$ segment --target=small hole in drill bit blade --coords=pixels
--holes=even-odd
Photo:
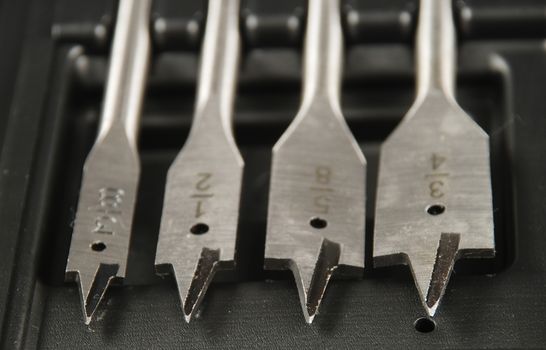
[[[415,328],[418,332],[424,333],[428,333],[434,331],[436,326],[435,322],[431,319],[426,317],[422,317],[417,319],[414,324]]]
[[[446,207],[440,204],[433,204],[435,205],[431,205],[426,208],[426,212],[431,215],[436,216],[441,214],[445,212]]]
[[[322,229],[326,227],[327,225],[327,221],[321,218],[317,217],[310,219],[310,225],[314,228],[318,229]]]
[[[190,231],[192,234],[199,235],[207,233],[209,231],[209,227],[207,224],[201,223],[197,223],[191,227]]]
[[[106,244],[100,241],[95,241],[97,242],[93,242],[90,247],[93,251],[100,252],[104,251],[106,248]]]

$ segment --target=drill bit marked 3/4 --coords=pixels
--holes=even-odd
[[[111,55],[105,97],[97,139],[85,162],[82,183],[66,271],[66,279],[79,281],[85,323],[89,324],[95,311],[112,280],[125,277],[127,260],[140,170],[137,148],[138,125],[150,55],[150,44],[148,28],[151,0],[120,0]]]
[[[235,0],[209,1],[199,76],[196,109],[190,134],[182,150],[168,172],[156,259],[156,267],[159,274],[173,273],[177,282],[185,318],[188,323],[197,309],[217,269],[221,267],[233,267],[237,229],[240,195],[244,163],[236,146],[232,131],[233,107],[240,47],[238,27],[239,19],[239,1]]]
[[[274,147],[270,188],[265,261],[265,269],[292,269],[295,278],[305,319],[310,324],[314,319],[330,278],[338,266],[352,267],[344,271],[358,272],[364,265],[365,185],[365,158],[345,122],[341,111],[339,94],[341,77],[343,40],[340,19],[339,1],[327,0],[310,0],[309,4],[304,57],[304,75],[302,104],[296,118]]]
[[[458,105],[454,98],[455,64],[455,34],[450,0],[421,0],[416,48],[417,78],[417,96],[414,104],[399,126],[382,146],[379,171],[374,238],[374,266],[380,266],[405,263],[410,265],[423,305],[429,316],[434,316],[449,279],[455,260],[461,256],[490,257],[494,252],[494,241],[488,136]]]

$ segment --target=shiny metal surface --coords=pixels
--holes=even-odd
[[[233,108],[236,86],[240,49],[239,26],[239,0],[209,1],[206,26],[201,56],[196,107],[192,127],[186,143],[168,172],[156,259],[156,267],[159,274],[173,273],[177,282],[185,318],[188,323],[199,305],[216,270],[221,267],[232,267],[234,260],[241,186],[244,163],[236,146],[232,130]]]
[[[494,240],[488,135],[461,109],[455,100],[455,62],[456,46],[451,0],[421,0],[416,45],[417,94],[415,102],[399,126],[382,146],[377,197],[374,239],[374,266],[381,266],[401,263],[410,265],[424,307],[430,317],[434,315],[444,292],[455,260],[461,257],[488,257],[494,254]]]
[[[148,28],[151,0],[120,0],[113,43],[110,56],[110,63],[106,90],[97,139],[85,162],[78,206],[66,271],[67,279],[79,281],[85,322],[88,325],[107,288],[114,279],[125,277],[128,252],[133,219],[133,215],[140,172],[140,165],[137,150],[138,126],[150,55],[150,44]]]
[[[344,120],[340,105],[340,86],[343,55],[343,39],[340,18],[340,2],[336,0],[309,0],[304,55],[304,66],[303,95],[300,110],[292,123],[273,148],[273,157],[269,199],[267,234],[265,252],[265,269],[291,269],[295,278],[305,319],[310,324],[317,312],[329,280],[337,266],[352,267],[344,272],[359,272],[364,265],[365,177],[366,160]]]

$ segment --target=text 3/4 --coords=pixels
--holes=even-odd
[[[449,176],[449,173],[443,171],[445,164],[447,161],[447,157],[434,153],[433,153],[430,160],[431,162],[431,168],[432,172],[425,175],[425,178],[428,182],[428,192],[430,197],[434,199],[439,199],[445,197],[445,190]]]
[[[115,225],[121,225],[122,206],[125,193],[124,189],[105,187],[100,189],[99,192],[98,205],[90,208],[89,210],[97,213],[94,224],[93,233],[111,235],[115,234]]]

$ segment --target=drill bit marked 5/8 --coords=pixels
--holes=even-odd
[[[217,269],[233,267],[242,177],[244,163],[236,146],[232,130],[233,107],[240,50],[239,27],[239,0],[210,0],[208,8],[199,75],[196,107],[190,133],[183,148],[169,169],[165,191],[165,196],[156,257],[156,269],[159,274],[173,273],[177,282],[185,318],[188,323],[197,309]]]
[[[455,27],[453,21],[452,0],[421,0],[416,42],[417,95],[414,103],[402,122],[382,146],[379,171],[374,239],[374,266],[380,266],[404,263],[410,265],[424,308],[429,316],[434,316],[443,295],[456,259],[463,256],[489,257],[494,254],[494,241],[488,135],[459,107],[455,99]]]
[[[140,165],[137,148],[137,136],[143,96],[150,56],[149,20],[151,0],[120,0],[110,59],[106,90],[97,139],[85,162],[82,183],[66,271],[66,279],[79,281],[85,323],[89,324],[95,311],[112,280],[125,277],[128,253],[132,228],[133,216],[140,173]]]
[[[308,5],[308,15],[305,41],[303,73],[303,95],[300,109],[295,119],[274,147],[269,198],[267,233],[265,252],[265,269],[291,269],[295,278],[302,308],[307,323],[311,323],[317,313],[329,280],[337,266],[351,267],[351,272],[360,272],[364,265],[365,195],[365,158],[345,122],[340,105],[340,91],[343,49],[343,39],[340,18],[340,3],[336,0],[309,0]]]

